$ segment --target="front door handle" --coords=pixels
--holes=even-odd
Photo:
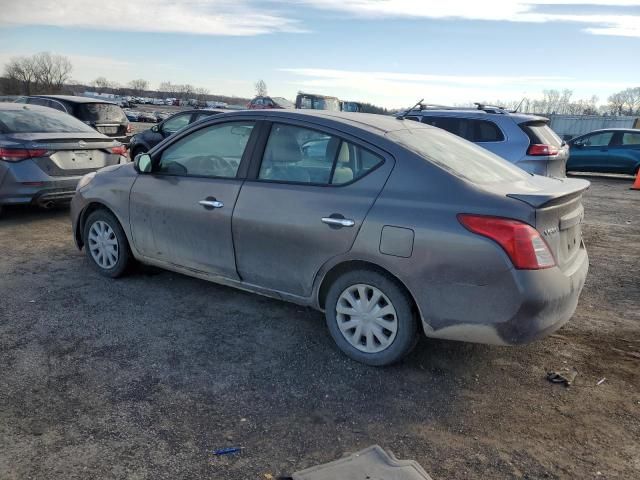
[[[200,200],[198,203],[203,206],[207,208],[221,208],[224,206],[223,202],[215,200]]]
[[[355,224],[354,220],[342,218],[326,217],[324,217],[320,220],[324,223],[332,226],[343,227],[353,227]]]

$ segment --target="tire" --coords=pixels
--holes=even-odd
[[[112,213],[104,209],[100,209],[91,213],[85,222],[83,230],[83,237],[85,253],[90,264],[97,272],[107,277],[114,278],[122,276],[133,261],[127,239],[119,222]],[[98,255],[101,250],[103,255]],[[95,244],[96,249],[92,248]]]
[[[339,349],[352,359],[373,366],[383,366],[392,364],[402,359],[414,348],[418,338],[417,320],[412,309],[412,303],[408,294],[397,281],[386,275],[372,270],[357,270],[343,274],[329,288],[325,305],[325,314],[328,329]],[[356,305],[363,292],[366,299],[360,307]],[[359,315],[350,315],[344,312],[360,313],[364,311],[364,322]],[[359,339],[355,339],[358,329],[357,323],[362,324]],[[378,298],[377,291],[382,295],[374,304],[374,295]],[[377,312],[383,313],[383,317],[375,317]],[[366,333],[373,330],[377,333]]]

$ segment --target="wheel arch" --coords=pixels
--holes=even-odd
[[[388,277],[394,281],[398,286],[404,290],[411,302],[412,310],[418,319],[422,320],[422,315],[417,303],[412,293],[406,286],[403,281],[387,269],[369,261],[352,259],[343,261],[336,264],[326,271],[319,281],[316,297],[317,305],[321,310],[325,310],[325,304],[328,292],[333,282],[342,275],[348,272],[356,270],[368,270],[377,272]]]
[[[128,233],[121,219],[115,212],[114,210],[104,203],[96,201],[92,201],[85,206],[79,217],[74,234],[76,239],[77,244],[81,249],[84,245],[83,233],[86,221],[89,215],[95,211],[102,209],[107,211],[113,215],[120,224],[127,238],[128,243],[131,245],[131,241],[128,237]]]

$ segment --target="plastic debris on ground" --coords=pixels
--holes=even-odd
[[[578,371],[574,368],[570,369],[566,368],[559,371],[551,371],[547,373],[547,380],[553,383],[559,383],[563,384],[567,387],[571,386],[574,382],[577,375],[578,375]]]
[[[293,474],[292,480],[361,480],[365,479],[376,480],[433,480],[415,460],[399,460],[392,454],[387,452],[376,444],[363,450],[338,460],[322,465],[312,467]]]

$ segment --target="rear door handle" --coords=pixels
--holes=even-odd
[[[326,217],[324,217],[320,220],[324,223],[332,226],[345,227],[353,227],[355,224],[354,220],[342,218]]]
[[[221,208],[224,206],[223,202],[215,200],[200,200],[198,203],[206,208]]]

